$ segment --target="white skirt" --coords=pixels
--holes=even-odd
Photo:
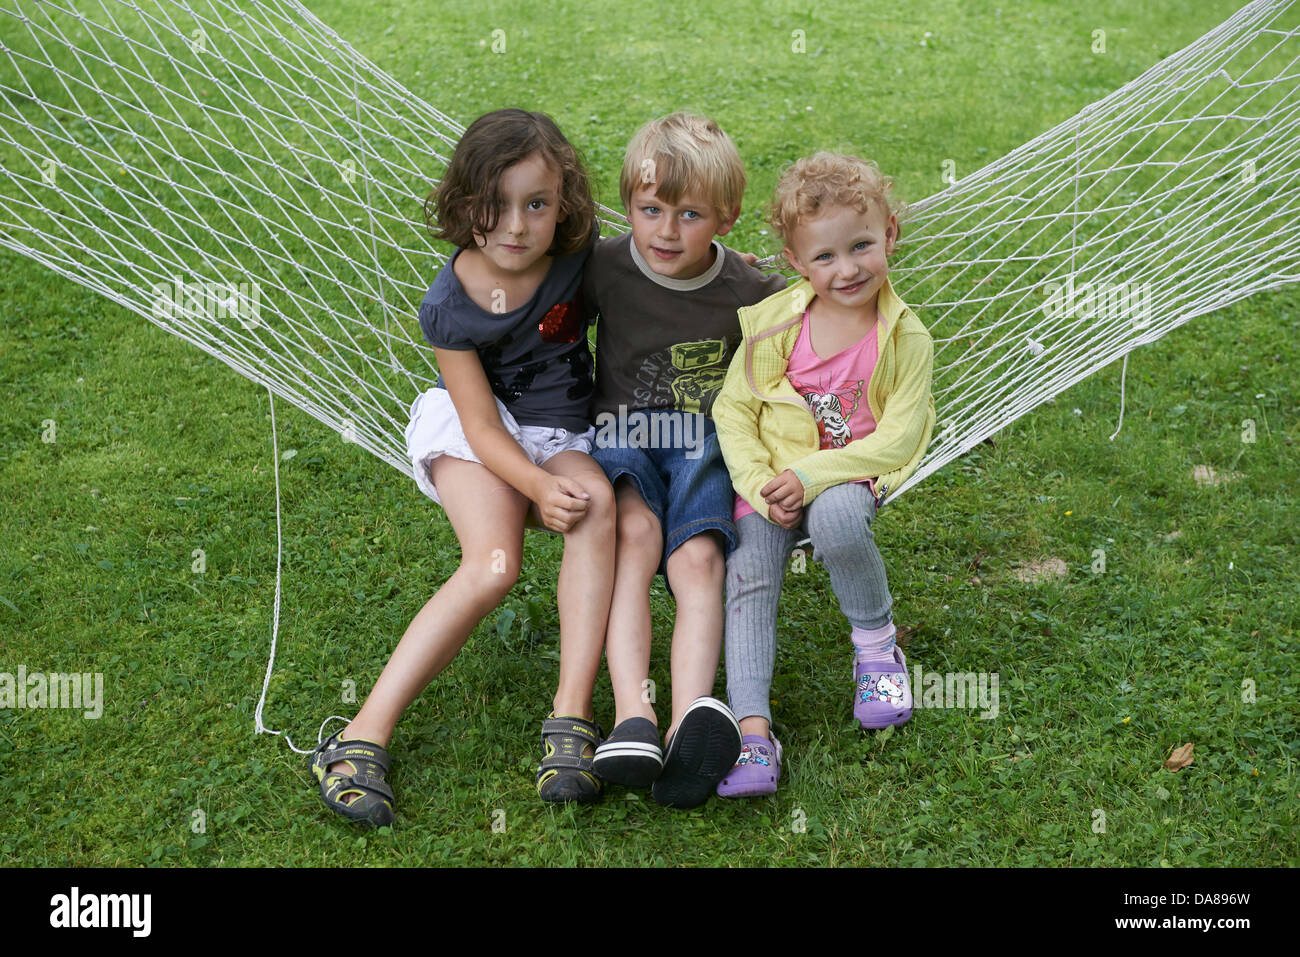
[[[440,455],[449,455],[455,458],[482,464],[474,454],[463,431],[449,394],[445,389],[434,387],[415,398],[410,409],[410,418],[405,434],[407,449],[416,482],[421,491],[437,503],[442,504],[429,474],[430,463]],[[581,433],[558,428],[519,425],[503,403],[497,398],[496,403],[503,424],[533,463],[539,466],[552,457],[564,451],[574,450],[590,454],[592,449],[595,432],[594,426]]]

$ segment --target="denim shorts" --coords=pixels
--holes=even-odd
[[[666,576],[667,559],[684,541],[704,532],[717,530],[723,536],[723,558],[733,550],[738,540],[732,516],[734,494],[730,476],[723,459],[713,421],[705,416],[671,410],[654,410],[629,413],[628,419],[641,415],[650,426],[639,439],[633,428],[597,428],[592,455],[613,486],[624,475],[634,482],[641,496],[660,522],[664,537],[659,573]],[[668,422],[675,426],[690,419],[690,428],[664,428]],[[671,435],[688,441],[655,442]]]

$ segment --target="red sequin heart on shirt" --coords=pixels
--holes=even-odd
[[[550,308],[538,327],[540,337],[544,342],[565,344],[575,342],[578,338],[581,331],[581,310],[577,299],[573,301],[556,304]]]

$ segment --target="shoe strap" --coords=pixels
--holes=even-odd
[[[542,732],[543,745],[550,751],[543,759],[542,767],[548,770],[559,768],[571,768],[591,773],[593,757],[582,754],[588,744],[594,749],[600,744],[601,736],[600,728],[592,722],[573,716],[552,716],[544,720]]]
[[[395,800],[391,787],[381,778],[363,773],[348,775],[341,772],[333,772],[326,775],[324,793],[327,800],[337,802],[342,794],[352,791],[359,791],[377,794],[391,802]]]
[[[601,729],[594,723],[581,718],[569,716],[549,716],[543,723],[542,734],[544,739],[551,735],[562,735],[575,736],[583,739],[595,747],[601,742]]]
[[[325,772],[332,764],[342,761],[352,762],[358,772],[371,774],[381,777],[389,771],[391,764],[391,759],[386,749],[376,743],[361,739],[339,740],[337,732],[316,749],[313,765]]]

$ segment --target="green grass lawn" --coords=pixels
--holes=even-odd
[[[819,564],[787,578],[773,699],[787,764],[778,796],[673,813],[617,787],[594,809],[545,807],[533,789],[539,730],[559,672],[554,589],[561,542],[532,535],[518,588],[407,713],[391,745],[399,818],[392,832],[361,833],[322,807],[304,758],[252,728],[271,636],[276,534],[267,391],[107,300],[7,251],[0,253],[0,385],[8,399],[0,434],[0,672],[103,672],[104,716],[54,710],[0,710],[0,774],[9,796],[0,823],[0,865],[995,865],[1242,866],[1298,864],[1297,509],[1300,289],[1264,294],[1197,320],[1130,356],[1124,429],[1110,442],[1120,406],[1117,364],[1055,398],[884,509],[876,526],[910,660],[928,672],[998,673],[1002,705],[992,720],[971,709],[920,709],[905,727],[868,735],[853,723],[847,630]],[[694,4],[691,17],[671,22],[629,2],[549,6],[366,1],[309,4],[326,23],[418,95],[461,122],[507,104],[548,111],[587,155],[600,200],[615,207],[623,144],[641,122],[681,107],[709,113],[736,139],[752,183],[732,246],[771,252],[756,216],[784,163],[816,148],[847,148],[875,158],[911,201],[941,189],[944,159],[962,176],[1035,136],[1211,29],[1237,6],[1222,0],[1093,4],[1086,11],[1043,2],[962,4],[925,0],[895,11],[853,3],[773,4],[740,15],[733,4]],[[445,518],[407,479],[284,402],[277,402],[282,496],[285,542],[279,655],[264,719],[306,746],[325,715],[352,713],[412,616],[457,565],[457,544]],[[672,603],[656,584],[653,675],[666,698]],[[1026,583],[1017,570],[1056,559],[1064,575]],[[1193,742],[1195,762],[1175,773],[1161,767],[1174,748]],[[595,695],[598,720],[611,724],[613,700],[603,673]],[[1092,30],[1107,30],[1108,53],[1091,54]],[[806,31],[807,56],[790,55],[794,29]],[[491,53],[492,30],[506,30],[507,53]],[[1212,468],[1217,484],[1196,481],[1197,466]]]

